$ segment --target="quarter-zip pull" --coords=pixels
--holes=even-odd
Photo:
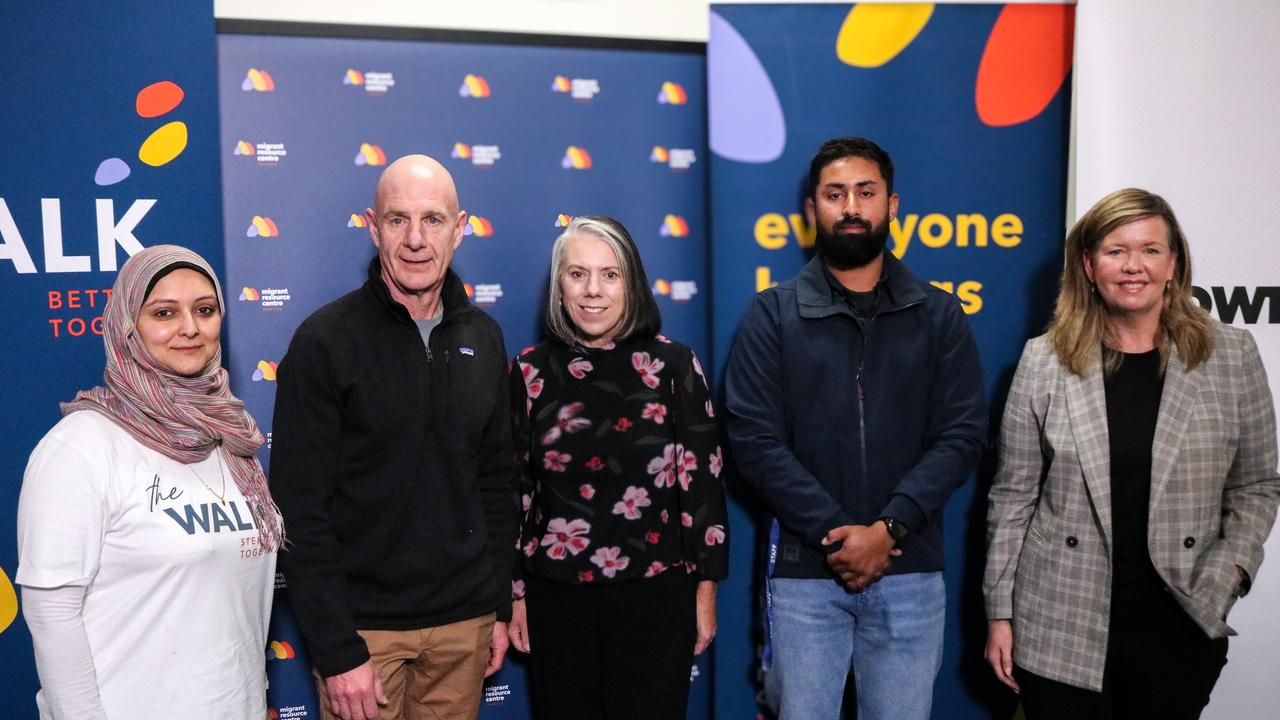
[[[433,362],[433,355],[429,346],[430,345],[426,345],[425,348],[428,362]]]

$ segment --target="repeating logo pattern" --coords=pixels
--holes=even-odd
[[[487,219],[478,215],[472,215],[468,217],[466,226],[464,228],[464,235],[469,236],[484,237],[488,237],[492,236],[494,231],[491,222]]]
[[[278,363],[261,359],[257,364],[251,378],[253,382],[260,382],[264,381],[271,382],[275,382]]]
[[[377,145],[366,143],[362,143],[354,159],[355,164],[361,166],[381,166],[386,164],[387,160],[386,156],[382,148]]]
[[[269,73],[265,70],[261,70],[254,68],[250,68],[241,84],[241,90],[248,92],[271,92],[275,90],[275,84]]]
[[[685,89],[678,83],[668,81],[663,83],[657,97],[657,103],[667,105],[686,105],[688,98]]]
[[[667,214],[659,230],[659,234],[664,237],[686,237],[689,233],[689,228],[687,223],[684,218],[678,215],[671,214]]]
[[[469,98],[488,98],[491,94],[491,89],[486,79],[480,75],[467,74],[464,79],[458,91],[460,97]]]
[[[561,167],[567,169],[581,170],[590,169],[592,166],[592,159],[590,153],[584,148],[570,145],[561,161]]]
[[[269,217],[254,215],[252,220],[246,231],[246,237],[275,237],[279,236],[279,230],[277,224]]]

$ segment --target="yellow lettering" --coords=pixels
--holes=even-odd
[[[961,301],[962,308],[967,315],[977,314],[982,308],[983,302],[979,293],[983,287],[982,283],[975,281],[963,281],[959,286],[956,292],[956,296]]]
[[[976,229],[976,236],[973,243],[977,247],[986,247],[988,242],[988,226],[986,218],[982,214],[974,213],[972,214],[961,214],[956,216],[956,246],[961,247],[967,247],[969,243],[970,229]]]
[[[815,244],[816,232],[816,225],[809,225],[802,214],[794,213],[789,215],[792,230],[799,246],[803,248],[807,248],[811,247]]]
[[[932,280],[930,284],[946,292],[950,293],[954,293],[954,283],[950,281],[940,281]]]
[[[920,222],[918,235],[922,243],[931,248],[942,248],[951,241],[953,233],[953,227],[950,219],[940,213],[932,213],[925,216]]]
[[[1005,213],[996,217],[992,224],[991,236],[994,241],[999,247],[1010,248],[1019,245],[1022,239],[1021,235],[1024,230],[1022,220],[1017,216],[1010,213]]]
[[[914,214],[910,214],[905,217],[906,222],[905,227],[900,223],[898,219],[893,220],[890,225],[890,230],[893,246],[891,250],[896,257],[901,259],[905,253],[909,244],[911,236],[918,220],[918,216]]]
[[[755,224],[754,231],[755,240],[762,247],[769,250],[777,250],[782,248],[786,245],[788,229],[787,220],[779,213],[768,213],[759,217]]]
[[[755,269],[756,287],[756,292],[760,292],[776,285],[776,282],[772,281],[770,268],[766,266],[760,266]]]

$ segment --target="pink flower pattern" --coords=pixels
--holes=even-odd
[[[578,357],[573,360],[568,364],[567,368],[570,375],[579,380],[584,379],[587,373],[594,369],[593,364],[584,358]]]
[[[572,349],[563,344],[545,343],[521,351],[510,367],[514,392],[525,391],[525,411],[516,418],[517,457],[521,468],[520,503],[524,511],[521,535],[515,546],[520,566],[558,581],[587,584],[655,576],[676,567],[689,574],[701,567],[706,577],[717,578],[727,561],[727,530],[720,480],[724,467],[703,368],[685,346],[662,339],[620,342],[611,354],[608,348]],[[524,591],[519,572],[511,585],[513,596]],[[632,479],[640,469],[648,472],[639,483]]]
[[[540,542],[543,547],[549,547],[547,554],[551,559],[560,560],[565,558],[569,554],[576,556],[588,547],[590,540],[585,535],[590,531],[591,525],[584,520],[578,519],[567,521],[563,518],[554,518],[547,524],[547,531]]]
[[[726,535],[723,525],[715,524],[707,528],[704,535],[704,540],[707,545],[713,545],[722,544],[725,540]]]
[[[631,558],[621,555],[621,547],[599,547],[591,558],[591,562],[600,567],[603,575],[609,578],[614,577],[618,571],[627,569]]]
[[[650,506],[652,502],[646,489],[632,486],[628,486],[624,494],[623,499],[615,503],[611,514],[622,515],[629,520],[639,520],[642,514],[641,508]]]
[[[652,358],[648,352],[634,352],[632,356],[632,365],[641,378],[642,382],[648,387],[652,389],[658,388],[660,384],[658,373],[665,367],[665,363],[660,359]]]
[[[660,403],[651,402],[646,404],[642,412],[641,417],[645,419],[650,419],[655,423],[660,425],[664,423],[667,415],[667,407]]]
[[[560,438],[562,433],[574,433],[592,426],[592,421],[582,417],[576,417],[581,413],[585,406],[583,402],[576,402],[564,406],[559,409],[556,423],[546,431],[541,440],[543,445],[550,445]]]
[[[568,463],[573,459],[570,455],[553,450],[545,452],[543,463],[544,468],[556,472],[564,472]]]

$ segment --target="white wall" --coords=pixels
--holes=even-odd
[[[420,0],[413,2],[402,0],[276,0],[270,3],[259,0],[214,0],[215,16],[220,19],[240,19],[422,28],[587,36],[697,42],[707,42],[709,0]],[[734,0],[735,4],[784,4],[774,0]],[[956,3],[979,3],[993,0],[950,0]],[[1032,3],[1044,0],[1009,0],[1018,3]],[[881,0],[887,2],[906,2],[910,0]]]

